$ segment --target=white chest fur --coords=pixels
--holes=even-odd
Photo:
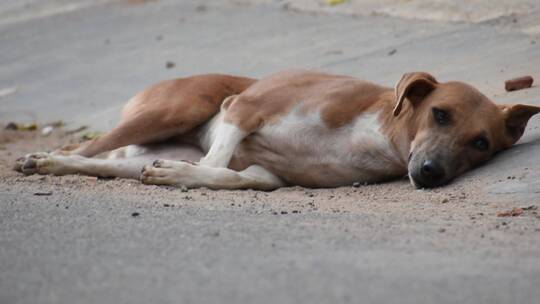
[[[258,158],[266,160],[283,175],[288,171],[297,171],[312,175],[318,184],[325,184],[320,179],[334,178],[338,184],[345,184],[356,181],[377,181],[398,174],[403,170],[400,157],[394,149],[385,135],[381,133],[378,119],[379,113],[374,112],[364,113],[347,125],[337,128],[329,128],[321,118],[320,113],[316,111],[306,113],[295,109],[277,121],[266,125],[258,132],[259,142],[269,150],[269,155],[262,151]],[[277,162],[283,163],[284,167],[278,168]]]

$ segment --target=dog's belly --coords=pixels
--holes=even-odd
[[[358,117],[353,124],[338,128],[328,128],[321,120],[318,113],[304,114],[302,115],[291,113],[274,123],[264,127],[244,140],[238,148],[235,154],[235,159],[237,163],[246,165],[251,164],[258,164],[275,174],[290,184],[312,187],[332,187],[350,185],[355,182],[376,182],[406,174],[406,166],[391,146],[384,135],[379,132],[380,127],[375,113],[364,114]]]
[[[307,187],[333,187],[351,185],[355,182],[375,182],[385,179],[379,170],[369,170],[366,168],[356,168],[352,164],[326,161],[319,155],[311,153],[307,154],[296,151],[292,152],[288,150],[284,153],[280,153],[279,148],[275,150],[270,150],[259,147],[255,144],[249,144],[249,147],[242,145],[239,150],[243,151],[234,156],[238,163],[250,165],[255,164],[260,165],[291,185],[297,185]],[[245,153],[250,153],[247,157]]]

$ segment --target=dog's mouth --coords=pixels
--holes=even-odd
[[[428,180],[426,181],[425,179],[421,178],[418,177],[413,174],[409,173],[408,176],[411,183],[415,188],[420,189],[425,189],[434,188],[446,185],[449,181],[447,180],[434,181]]]

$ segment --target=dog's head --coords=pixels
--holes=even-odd
[[[494,153],[512,146],[522,136],[529,118],[540,111],[540,107],[528,105],[496,105],[485,96],[469,85],[459,82],[438,83],[432,75],[421,72],[405,74],[396,86],[396,94],[397,102],[394,111],[395,116],[399,115],[406,101],[411,104],[407,108],[407,117],[412,141],[409,153],[408,171],[411,182],[417,187],[436,187],[444,184],[473,167],[489,159]]]

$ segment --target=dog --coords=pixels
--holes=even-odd
[[[356,182],[373,183],[408,176],[414,187],[425,188],[441,186],[468,170],[486,161],[497,152],[511,147],[523,134],[528,121],[540,108],[532,105],[496,105],[472,86],[461,82],[439,82],[427,72],[405,73],[393,89],[351,77],[299,70],[288,70],[260,79],[214,74],[201,75],[161,82],[137,94],[125,105],[118,126],[101,137],[76,145],[69,145],[50,153],[33,153],[18,159],[14,169],[26,174],[80,174],[94,176],[138,179],[144,184],[165,185],[191,188],[272,190],[283,186],[296,185],[307,187],[335,187],[351,185]],[[106,152],[105,158],[93,157]]]

